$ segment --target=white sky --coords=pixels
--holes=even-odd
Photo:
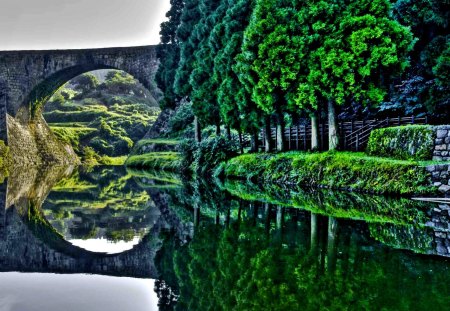
[[[0,0],[0,50],[28,50],[112,47],[150,45],[159,43],[160,23],[166,19],[164,14],[170,9],[170,0]]]

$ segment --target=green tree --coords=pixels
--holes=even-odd
[[[217,85],[211,75],[214,65],[214,57],[217,52],[216,48],[209,43],[210,34],[214,27],[223,17],[226,11],[227,5],[227,1],[221,1],[201,0],[200,3],[202,17],[200,21],[194,28],[193,33],[198,43],[197,48],[194,54],[195,58],[195,65],[190,76],[189,83],[191,84],[192,90],[190,97],[193,103],[194,114],[198,117],[202,125],[216,125],[216,133],[220,135],[220,116],[216,93]]]
[[[90,73],[85,73],[75,78],[70,82],[73,86],[74,90],[85,93],[94,90],[100,83],[96,76]]]
[[[390,77],[397,75],[408,65],[407,54],[412,48],[414,42],[410,30],[392,19],[390,2],[386,0],[363,1],[346,0],[330,1],[316,1],[300,7],[299,16],[307,16],[319,12],[318,19],[301,19],[306,23],[310,22],[311,36],[317,40],[308,42],[308,64],[309,72],[306,81],[300,83],[296,101],[300,107],[311,104],[315,106],[323,105],[323,101],[327,101],[329,129],[329,150],[338,148],[338,142],[336,112],[336,105],[343,105],[351,100],[367,105],[380,104],[387,92],[387,87]]]
[[[161,103],[161,108],[174,108],[179,99],[174,90],[174,85],[175,75],[180,56],[180,52],[179,41],[177,35],[177,31],[181,23],[181,17],[184,5],[184,0],[170,0],[171,6],[170,10],[166,13],[167,21],[161,23],[161,29],[160,33],[161,39],[161,45],[158,46],[157,53],[160,63],[155,78],[159,88],[163,91],[164,94]]]
[[[213,77],[217,86],[217,99],[222,120],[226,125],[239,131],[244,131],[252,134],[252,148],[255,152],[258,144],[258,133],[260,126],[261,112],[251,100],[251,95],[242,84],[233,68],[236,64],[235,58],[241,50],[244,31],[249,22],[253,7],[254,1],[243,0],[228,1],[228,0],[223,1],[229,4],[224,18],[216,25],[211,33],[210,42],[217,50],[214,60],[214,73]]]
[[[286,91],[290,87],[295,74],[289,67],[295,63],[295,59],[284,58],[284,54],[291,46],[291,38],[294,15],[294,6],[297,1],[277,0],[257,0],[250,23],[245,31],[242,51],[237,57],[237,64],[235,68],[239,75],[240,80],[251,94],[251,98],[262,111],[269,116],[275,113],[277,117],[277,150],[283,150],[284,119],[283,114],[287,110]]]

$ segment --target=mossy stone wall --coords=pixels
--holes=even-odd
[[[433,153],[435,132],[432,126],[426,125],[411,125],[407,126],[394,127],[378,129],[372,131],[368,142],[367,153],[372,156],[389,157],[402,160],[431,160]]]
[[[410,125],[406,126],[394,127],[373,130],[368,142],[367,153],[374,156],[389,157],[402,160],[425,160],[446,161],[450,161],[450,125],[437,126],[423,125]]]

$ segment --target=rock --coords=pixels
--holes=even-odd
[[[449,151],[442,151],[441,154],[442,157],[447,157],[449,155]]]
[[[426,169],[428,172],[434,172],[436,169],[434,165],[429,165],[431,166],[427,166]]]
[[[446,193],[450,191],[450,186],[448,185],[441,185],[438,190],[443,193]]]
[[[433,160],[436,161],[442,161],[442,157],[438,156],[433,156]]]
[[[441,138],[439,138],[435,140],[435,145],[439,145],[443,144],[445,140]]]
[[[436,145],[435,148],[436,151],[443,151],[447,150],[447,146],[446,144],[442,144],[440,145]]]
[[[450,144],[450,137],[446,137],[444,140],[444,141],[446,144]]]
[[[447,254],[448,252],[447,248],[443,246],[440,245],[439,247],[438,245],[436,249],[439,254]]]
[[[441,238],[445,239],[446,237],[446,233],[444,232],[435,232],[435,236]]]
[[[449,131],[447,130],[442,129],[438,129],[437,131],[437,135],[436,133],[438,139],[441,138],[446,138]]]
[[[433,186],[438,187],[439,187],[443,184],[440,182],[434,182]]]

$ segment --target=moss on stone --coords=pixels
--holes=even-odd
[[[372,130],[368,143],[367,152],[369,155],[385,157],[390,157],[403,160],[431,160],[434,146],[434,132],[432,126],[426,125],[410,125],[406,126],[394,127]]]

